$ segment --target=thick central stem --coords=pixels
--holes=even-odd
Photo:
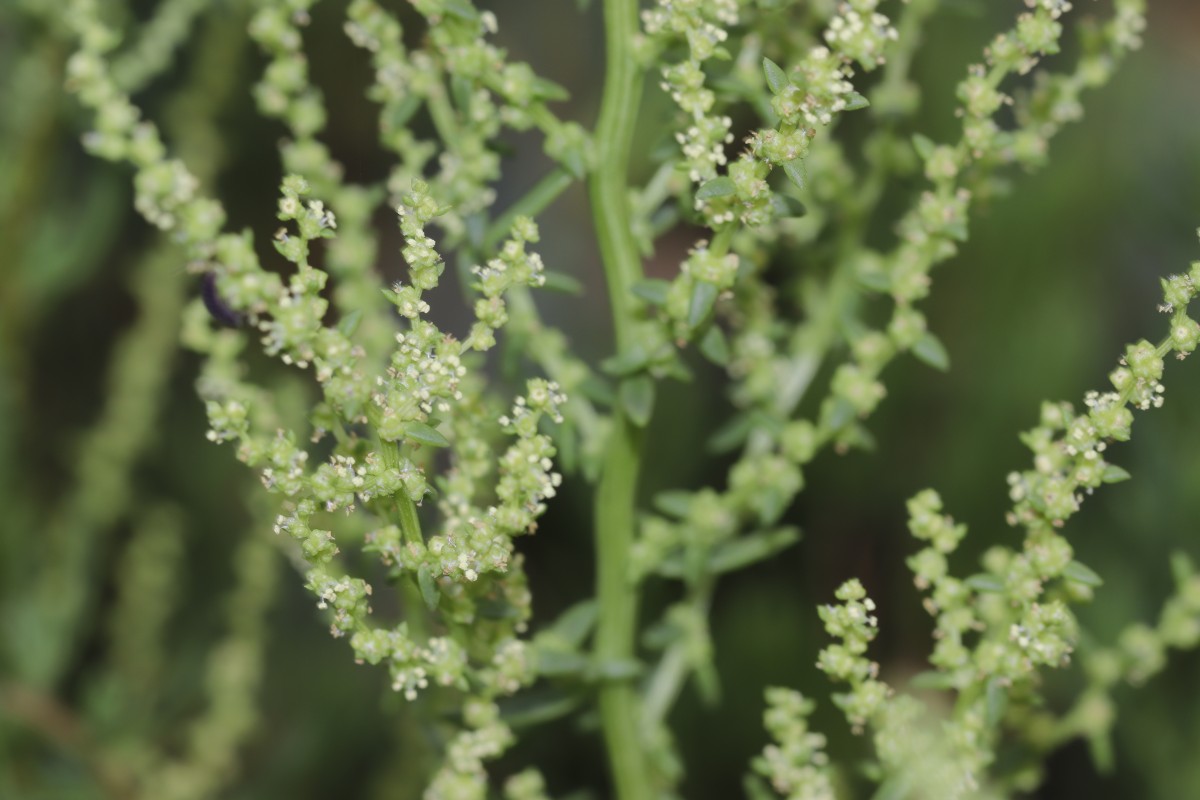
[[[595,135],[597,161],[589,182],[594,221],[606,276],[618,351],[630,346],[634,330],[633,284],[642,277],[641,261],[631,233],[628,197],[628,166],[644,75],[633,57],[632,44],[637,31],[637,0],[605,0],[606,63],[605,84]],[[638,602],[637,592],[630,579],[629,557],[634,535],[634,507],[640,462],[641,433],[618,406],[596,497],[595,526],[599,614],[594,650],[599,662],[628,661],[634,657]],[[616,797],[622,800],[650,800],[653,796],[652,779],[643,744],[641,702],[630,680],[611,680],[599,689],[599,709]]]

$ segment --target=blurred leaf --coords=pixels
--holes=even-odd
[[[655,393],[654,381],[646,374],[622,380],[618,391],[622,406],[632,423],[637,427],[644,427],[649,423],[653,408]]]
[[[478,12],[472,4],[467,0],[444,0],[444,7],[446,11],[469,22],[473,22],[478,20],[479,16]]]
[[[1105,731],[1092,734],[1087,737],[1087,742],[1090,755],[1097,771],[1103,775],[1107,775],[1113,772],[1115,765],[1111,736]]]
[[[763,531],[741,536],[723,543],[714,549],[708,564],[710,572],[718,574],[739,569],[770,558],[800,540],[800,530],[791,526],[773,530]]]
[[[1063,576],[1072,581],[1094,588],[1102,586],[1104,582],[1102,578],[1093,570],[1077,560],[1072,560],[1063,571]]]
[[[535,646],[537,669],[539,674],[551,677],[576,676],[582,676],[588,671],[590,663],[590,657],[573,648],[540,645],[540,640],[535,640]]]
[[[1008,698],[1008,691],[1004,684],[1004,679],[993,677],[988,680],[985,690],[985,719],[987,727],[994,729],[998,727],[1006,710]]]
[[[545,281],[541,288],[552,291],[562,292],[570,295],[579,296],[583,294],[583,285],[579,280],[572,276],[564,273],[551,271],[545,271],[543,274]]]
[[[801,218],[807,215],[808,211],[806,206],[799,200],[786,193],[780,192],[774,192],[771,196],[771,202],[775,212],[776,217],[782,219]]]
[[[1132,477],[1128,471],[1121,467],[1111,463],[1106,465],[1104,472],[1102,476],[1102,481],[1109,484],[1116,483],[1128,480]]]
[[[657,493],[653,500],[654,507],[663,514],[678,519],[682,519],[686,517],[691,506],[693,493],[682,490],[671,490]]]
[[[540,76],[533,77],[533,95],[539,99],[552,102],[557,101],[564,101],[570,99],[570,93],[566,88],[555,82]]]
[[[784,527],[740,536],[716,545],[709,554],[704,568],[708,574],[717,575],[741,569],[774,556],[800,539],[800,531],[793,527]],[[677,579],[685,577],[686,569],[683,552],[676,552],[663,561],[657,572],[665,577]]]
[[[574,604],[562,613],[549,628],[547,632],[552,633],[564,642],[576,647],[581,646],[595,626],[598,613],[598,607],[596,599],[587,599]]]
[[[705,661],[695,666],[696,687],[702,703],[709,708],[714,708],[719,705],[721,697],[720,679],[715,664],[711,661]]]
[[[908,682],[911,688],[923,690],[949,690],[954,688],[954,676],[948,673],[932,670],[927,670],[916,675]]]
[[[844,108],[845,111],[853,111],[862,109],[867,107],[871,104],[866,97],[857,92],[851,92]]]
[[[694,330],[698,328],[708,317],[716,301],[719,291],[716,285],[705,281],[697,281],[693,286],[688,313],[688,326]]]
[[[643,664],[636,659],[628,658],[626,659],[613,659],[593,660],[589,672],[589,677],[599,682],[624,681],[639,676],[644,670]]]
[[[696,201],[705,201],[710,199],[734,195],[736,187],[732,179],[726,176],[722,176],[709,180],[700,186],[695,195]]]
[[[927,161],[932,156],[936,146],[934,142],[927,136],[918,133],[913,135],[912,140],[914,148],[923,161]]]
[[[600,365],[603,371],[615,377],[629,376],[644,369],[650,364],[651,355],[640,343],[634,343],[631,347],[603,360]]]
[[[1005,582],[999,577],[989,573],[978,573],[967,578],[965,582],[967,586],[978,592],[985,593],[996,593],[1005,591]]]
[[[656,279],[640,280],[632,286],[632,292],[638,297],[655,306],[661,306],[666,303],[671,284],[667,281]]]
[[[912,348],[913,354],[921,361],[941,371],[947,371],[950,366],[949,356],[942,342],[933,334],[927,331],[922,337],[915,342]]]
[[[566,717],[581,705],[583,698],[576,694],[569,694],[557,688],[547,687],[523,691],[515,696],[501,699],[497,701],[502,719],[507,725],[515,730],[525,729]]]
[[[579,390],[582,395],[593,402],[606,406],[613,406],[616,400],[615,392],[610,384],[599,376],[590,372],[587,377],[579,384]]]
[[[727,366],[730,356],[728,343],[723,331],[715,324],[711,325],[699,341],[699,350],[709,361],[720,366]]]
[[[348,338],[352,338],[359,326],[363,317],[363,313],[361,309],[355,309],[344,316],[340,321],[338,325],[338,329],[342,334]]]

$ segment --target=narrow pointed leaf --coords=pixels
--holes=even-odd
[[[363,318],[363,313],[361,309],[357,309],[345,315],[338,324],[338,330],[347,338],[352,337],[357,330]]]
[[[797,159],[783,164],[784,172],[796,187],[802,190],[806,189],[806,178],[801,160]]]
[[[785,72],[780,66],[770,59],[763,57],[763,70],[766,81],[772,94],[777,95],[787,87],[790,83]]]
[[[705,333],[701,338],[699,344],[699,351],[710,361],[720,366],[728,365],[730,355],[728,343],[724,333],[715,323]]]
[[[630,375],[643,369],[649,364],[650,354],[636,342],[632,347],[602,361],[600,366],[602,370],[611,375],[618,377]]]
[[[863,109],[870,105],[868,98],[857,92],[853,92],[848,96],[844,111],[853,111]]]
[[[1118,483],[1129,479],[1132,477],[1130,473],[1122,467],[1112,464],[1107,464],[1102,477],[1103,483]]]
[[[688,324],[690,328],[696,329],[708,318],[715,304],[719,291],[716,285],[703,281],[697,281],[693,286],[688,313]]]
[[[551,271],[546,271],[543,273],[545,280],[541,288],[548,290],[561,292],[572,295],[578,296],[583,294],[583,284],[573,276],[563,273]]]
[[[912,138],[914,148],[919,156],[924,160],[928,160],[932,155],[936,146],[930,138],[922,134],[915,134]]]
[[[719,574],[744,568],[752,564],[769,559],[798,541],[801,533],[797,528],[786,527],[777,529],[757,532],[724,542],[714,550],[708,561],[709,573]]]
[[[912,346],[912,353],[921,361],[941,371],[947,371],[950,365],[949,356],[943,344],[934,334],[927,332]]]
[[[450,445],[450,441],[434,427],[417,421],[412,421],[405,424],[404,438],[411,441],[433,447],[446,447]]]
[[[434,610],[438,605],[440,598],[440,593],[438,589],[430,567],[426,564],[422,564],[418,571],[418,585],[423,599],[426,605],[430,610]]]
[[[665,304],[670,290],[670,282],[653,278],[636,282],[632,287],[633,294],[653,305],[660,306]]]
[[[966,578],[966,585],[978,592],[987,593],[996,593],[1005,591],[1005,584],[1003,580],[995,575],[987,573],[980,573]]]
[[[1063,576],[1069,580],[1076,582],[1089,587],[1096,588],[1103,585],[1104,581],[1093,569],[1076,560],[1072,560],[1063,571]]]
[[[657,493],[653,499],[653,504],[656,510],[665,515],[677,519],[684,519],[690,510],[693,496],[691,492],[680,490],[671,490]]]

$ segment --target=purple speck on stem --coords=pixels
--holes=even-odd
[[[201,293],[203,303],[213,318],[223,325],[229,327],[242,327],[244,320],[243,316],[227,304],[221,297],[217,289],[215,272],[207,272],[203,275]]]

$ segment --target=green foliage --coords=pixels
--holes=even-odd
[[[264,735],[277,583],[303,588],[358,676],[384,672],[391,694],[369,718],[397,716],[406,760],[378,785],[379,796],[535,800],[564,791],[524,749],[538,724],[598,726],[609,778],[599,794],[628,800],[684,796],[692,785],[676,718],[687,687],[711,708],[729,691],[712,625],[723,581],[782,559],[801,539],[796,498],[828,468],[823,453],[871,449],[873,419],[889,398],[884,371],[905,354],[947,373],[954,341],[934,333],[921,306],[933,293],[932,270],[966,247],[976,207],[1007,192],[1011,170],[1045,167],[1053,139],[1142,42],[1145,0],[1114,0],[1069,43],[1071,2],[1029,0],[956,81],[952,133],[919,113],[945,89],[916,70],[941,6],[933,0],[788,3],[744,0],[604,1],[605,75],[594,129],[571,120],[570,92],[497,46],[500,17],[465,0],[414,0],[401,11],[371,0],[338,5],[295,0],[218,4],[165,0],[146,19],[120,1],[27,2],[9,15],[24,27],[11,84],[26,93],[60,78],[86,113],[72,118],[85,149],[130,177],[132,206],[156,233],[130,278],[138,316],[108,356],[106,400],[73,452],[63,492],[13,502],[11,521],[43,535],[5,535],[0,701],[13,721],[0,724],[0,795],[54,797],[58,757],[76,759],[75,795],[178,798],[286,794],[250,764],[251,742]],[[910,679],[867,656],[885,621],[860,576],[846,579],[816,614],[831,640],[809,657],[836,688],[766,689],[768,735],[742,784],[752,798],[915,797],[1004,797],[1035,789],[1054,750],[1083,738],[1101,771],[1112,768],[1119,683],[1141,685],[1165,668],[1167,653],[1200,644],[1200,578],[1185,555],[1174,558],[1175,587],[1154,627],[1134,621],[1105,646],[1074,610],[1110,589],[1106,574],[1080,561],[1064,529],[1094,489],[1130,478],[1107,449],[1131,438],[1134,411],[1163,406],[1165,357],[1195,351],[1200,327],[1186,312],[1200,285],[1200,262],[1161,283],[1166,337],[1128,345],[1106,391],[1085,394],[1084,408],[1045,402],[1038,427],[1021,435],[1033,467],[1009,474],[1009,525],[1025,530],[1020,545],[978,546],[930,489],[908,501],[909,528],[919,547],[904,560],[934,624],[933,645],[913,644],[929,668]],[[256,483],[224,461],[201,493],[217,506],[235,497],[249,509],[233,536],[214,540],[232,578],[188,588],[196,528],[215,528],[138,479],[162,445],[153,434],[171,410],[169,378],[178,340],[207,420],[207,439],[251,469]],[[5,376],[33,374],[15,343],[95,266],[115,180],[87,189],[78,247],[59,246],[50,279],[31,268],[37,237],[22,226],[40,162],[0,172],[0,219],[20,257],[3,293]],[[279,135],[273,232],[260,191],[248,203],[219,180],[224,154],[247,144],[217,124],[239,88],[242,44],[257,46],[263,75],[245,92]],[[707,445],[730,456],[709,484],[652,472],[654,438],[695,411],[670,408],[681,382],[698,398],[720,373],[733,414]],[[591,250],[589,242],[551,243],[556,210],[575,185],[584,184],[615,336],[598,358],[581,325],[561,324],[547,288],[596,296],[598,280],[562,274]],[[572,594],[555,620],[539,601],[548,570],[526,569],[530,533],[565,539],[575,525],[544,520],[561,490],[588,493],[595,592],[564,567]],[[359,95],[370,101],[384,168],[366,180],[354,155],[335,156],[338,115]],[[217,634],[177,654],[174,626],[196,596],[218,609]],[[507,183],[505,152],[540,145],[541,172],[518,193]],[[359,71],[323,75],[328,26],[345,31]],[[4,143],[38,154],[38,113],[4,128]],[[305,655],[291,655],[289,701],[316,693]],[[869,756],[826,727],[822,706],[837,707]],[[1050,673],[1083,664],[1069,700],[1048,690]],[[14,475],[16,437],[0,428],[0,467]],[[191,674],[190,701],[178,702],[176,669]],[[806,544],[835,535],[805,521]],[[189,274],[202,277],[201,297],[187,304]],[[169,76],[174,60],[187,58],[187,77]],[[694,453],[690,434],[669,448]],[[978,549],[981,569],[961,568]]]

